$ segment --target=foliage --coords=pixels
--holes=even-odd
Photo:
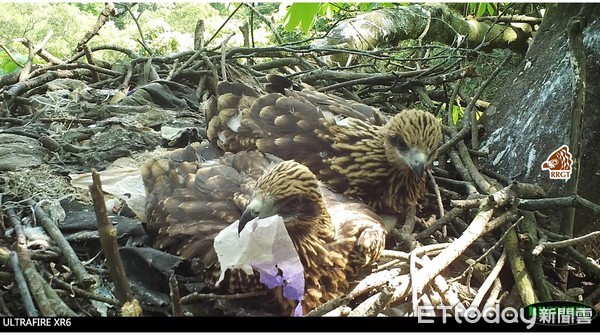
[[[20,67],[10,58],[6,52],[2,50],[0,53],[0,76],[12,73],[16,71],[20,70]],[[23,66],[27,60],[27,55],[18,53],[16,54],[12,54],[15,59]]]
[[[462,107],[455,103],[456,104],[452,105],[452,112],[451,110],[452,116],[452,121],[454,125],[457,125],[462,119],[464,115],[464,107]]]
[[[57,56],[63,58],[72,53],[77,41],[95,24],[95,15],[88,12],[81,12],[79,8],[69,3],[0,3],[0,42],[18,52],[27,53],[26,48],[20,43],[14,43],[13,40],[17,38],[27,38],[35,43],[41,42],[48,32],[52,32],[52,37],[44,49]]]
[[[95,16],[98,16],[102,11],[104,7],[104,3],[94,2],[87,2],[85,3],[73,3],[74,6],[78,8],[81,12],[85,13],[89,13]]]
[[[149,22],[144,32],[148,47],[153,51],[155,55],[167,55],[187,50],[191,50],[193,47],[193,40],[190,34],[185,34],[173,31],[170,25],[165,20],[158,18]]]
[[[474,14],[475,16],[494,15],[496,11],[498,4],[496,3],[487,3],[483,2],[481,3],[469,3],[468,7],[471,14]]]
[[[336,17],[343,16],[349,12],[365,12],[374,10],[378,8],[396,6],[391,3],[309,3],[301,2],[288,5],[283,2],[280,10],[285,12],[282,22],[287,32],[291,31],[298,27],[305,33],[315,26],[319,19],[325,19],[330,20]]]

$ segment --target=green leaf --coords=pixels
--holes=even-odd
[[[464,114],[464,110],[462,107],[455,105],[453,105],[452,108],[452,121],[455,126]]]
[[[359,10],[363,12],[371,11],[377,4],[375,3],[360,3],[359,6]]]
[[[0,53],[0,75],[9,74],[20,70],[20,67],[10,58],[6,52],[2,51]],[[27,60],[27,55],[23,54],[16,53],[12,55],[20,64],[24,64]]]
[[[477,16],[480,17],[485,15],[487,3],[480,3],[477,12]]]
[[[471,12],[471,13],[475,11],[478,5],[478,3],[469,3],[468,6],[469,12]]]
[[[308,32],[313,25],[315,21],[317,14],[321,12],[323,5],[320,3],[294,3],[288,7],[287,12],[283,19],[284,23],[284,27],[286,31],[292,31],[299,25],[304,33]]]

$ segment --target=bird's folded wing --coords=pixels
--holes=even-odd
[[[336,231],[336,240],[346,240],[350,238],[354,239],[348,262],[348,267],[351,272],[355,272],[379,259],[381,253],[385,246],[387,232],[383,222],[379,216],[368,206],[361,202],[333,192],[322,186],[321,189],[329,213]]]

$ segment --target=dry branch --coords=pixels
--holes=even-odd
[[[55,242],[61,250],[63,255],[76,277],[80,286],[86,288],[91,286],[96,283],[95,279],[87,272],[73,249],[53,220],[49,218],[39,204],[30,199],[25,199],[24,203],[32,208],[36,218],[42,225],[47,233]]]
[[[487,198],[481,205],[478,213],[469,226],[457,240],[435,258],[432,265],[418,272],[417,276],[412,280],[417,284],[412,288],[421,294],[425,286],[448,265],[466,250],[468,246],[484,234],[509,221],[516,220],[516,214],[512,211],[508,211],[498,218],[491,221],[492,216],[494,209],[505,205],[518,194],[520,194],[520,184],[515,183],[501,190]]]
[[[98,17],[96,23],[92,29],[86,33],[78,44],[76,49],[81,50],[81,48],[89,42],[92,38],[98,34],[100,30],[108,20],[115,10],[114,6],[112,2],[106,2],[104,8]]]
[[[100,240],[106,259],[111,276],[115,285],[115,294],[120,303],[124,304],[133,300],[132,294],[119,252],[119,249],[116,238],[117,233],[116,228],[111,223],[108,218],[103,195],[99,173],[94,169],[92,173],[93,182],[90,186],[90,192],[92,197],[98,225],[98,229]]]
[[[26,312],[28,317],[37,317],[39,314],[33,303],[33,301],[22,271],[19,262],[17,254],[13,251],[14,252],[10,252],[10,261],[13,271],[14,271],[15,281],[19,290]]]

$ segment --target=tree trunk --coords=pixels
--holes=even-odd
[[[474,19],[464,17],[444,4],[428,4],[422,5],[413,5],[382,9],[360,15],[354,18],[342,21],[332,29],[324,39],[320,39],[313,43],[315,47],[333,46],[366,50],[396,47],[402,40],[421,40],[426,43],[435,41],[450,45],[458,45],[462,47],[475,48],[479,47],[483,52],[498,48],[506,48],[519,53],[525,53],[532,30],[531,25],[524,23],[494,24],[490,22],[480,22]],[[345,64],[348,55],[334,55],[333,61]]]
[[[600,12],[597,5],[585,4],[556,4],[548,7],[544,20],[527,53],[524,61],[495,97],[481,120],[487,132],[481,147],[491,153],[483,167],[523,181],[539,184],[546,189],[550,196],[569,196],[574,186],[578,194],[597,204],[600,203],[600,137],[598,131],[600,127],[600,83],[597,79],[600,75]],[[568,145],[571,152],[575,151],[573,171],[579,170],[579,180],[550,179],[549,170],[542,170],[542,165],[551,153],[563,145]],[[578,208],[575,220],[575,235],[600,229],[600,217]],[[582,35],[584,48],[579,59],[572,43],[575,35],[570,35],[570,25],[580,12],[584,18]],[[561,221],[562,211],[557,210],[550,218],[551,223],[565,225]],[[582,128],[578,126],[576,117],[578,108],[583,108]],[[577,68],[578,59],[583,60],[584,69]],[[578,84],[578,78],[588,78],[584,83]],[[581,130],[579,144],[577,128]],[[571,129],[572,125],[576,131],[572,134]],[[577,147],[582,148],[577,156]]]

